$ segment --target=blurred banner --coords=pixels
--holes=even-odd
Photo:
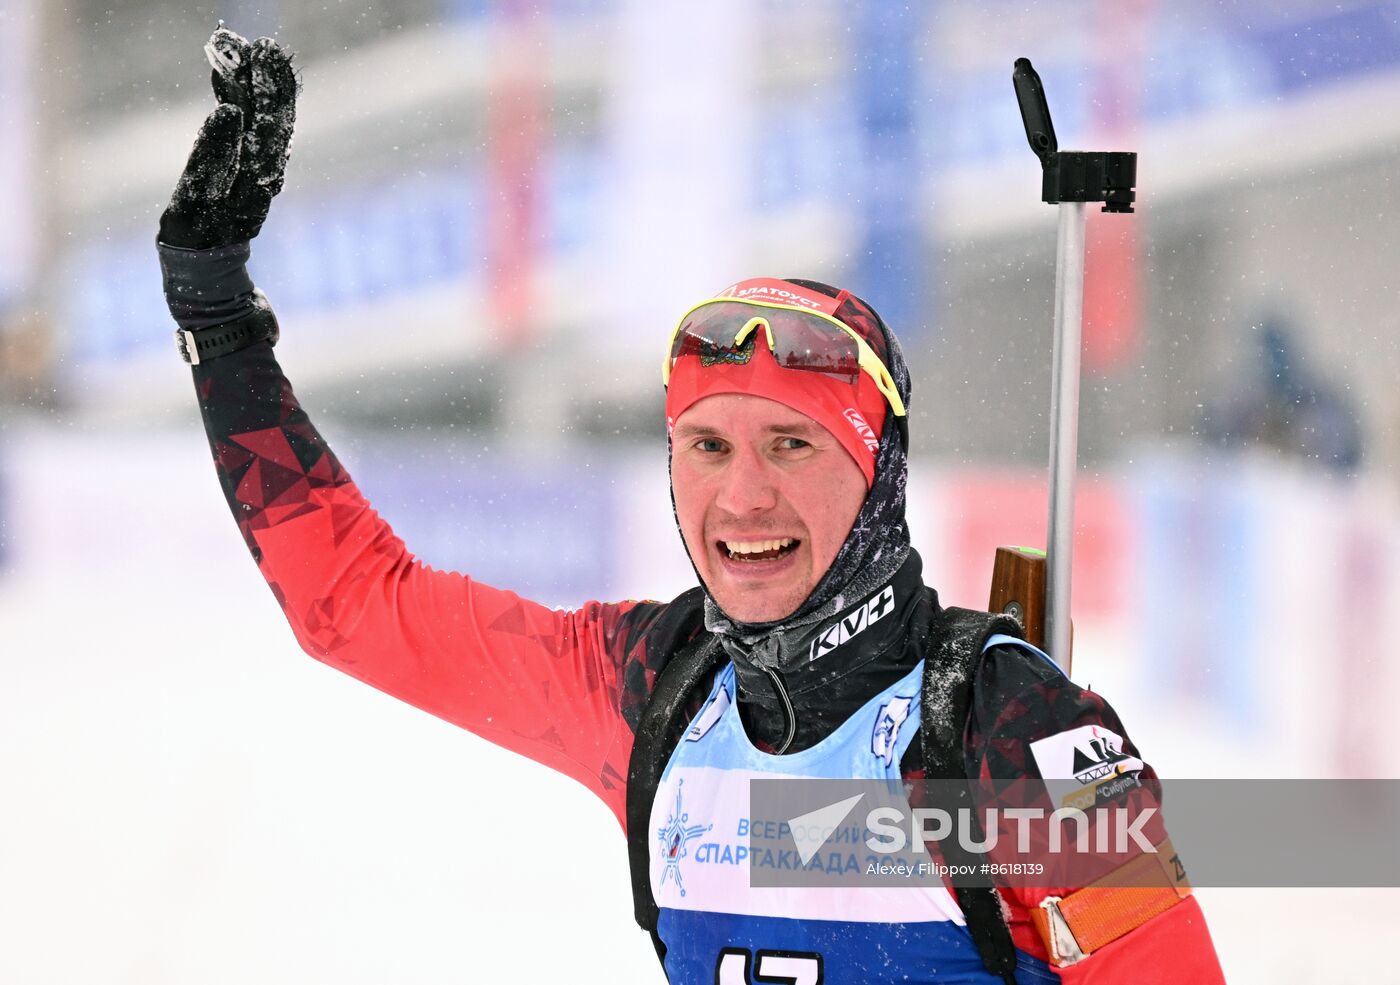
[[[543,74],[534,54],[543,42],[543,15],[538,4],[528,4],[523,0],[499,2],[494,30],[498,33],[492,91],[488,97],[488,144],[491,156],[487,294],[501,344],[507,348],[520,346],[530,325],[539,261],[539,198],[545,170],[544,148],[547,136],[547,95]]]
[[[1142,219],[1129,219],[1093,208],[1087,209],[1083,309],[1083,361],[1090,372],[1119,369],[1140,349],[1144,315],[1142,286],[1144,281]],[[1147,31],[1153,0],[1100,0],[1099,24],[1105,57],[1098,69],[1092,119],[1092,147],[1105,150],[1136,149],[1142,94]]]
[[[482,459],[459,448],[460,457],[440,443],[424,445],[409,441],[379,442],[357,455],[356,471],[368,478],[367,496],[394,525],[395,531],[427,564],[466,572],[484,583],[506,587],[553,605],[576,605],[586,599],[608,599],[618,590],[617,557],[622,530],[619,515],[623,506],[616,478],[577,468],[553,465],[510,455]]]
[[[34,74],[38,66],[39,0],[6,0],[0,7],[0,135],[0,212],[5,218],[0,224],[0,315],[32,286],[39,247],[37,222],[39,191],[35,179],[35,160],[40,122],[35,95]]]
[[[767,45],[754,29],[755,7],[740,0],[717,0],[696,4],[660,4],[645,0],[620,0],[615,29],[615,50],[607,61],[610,99],[602,121],[608,156],[604,220],[590,238],[596,282],[611,334],[620,342],[641,340],[648,355],[674,322],[686,299],[709,297],[725,287],[710,273],[739,256],[749,229],[750,163],[754,158],[754,86]],[[692,67],[706,84],[690,85],[686,74],[671,70],[677,63]],[[741,279],[738,273],[723,275],[720,281]],[[657,45],[656,37],[667,36],[669,44]]]
[[[879,299],[878,308],[887,324],[901,326],[901,340],[907,345],[922,340],[927,286],[937,281],[928,264],[921,222],[934,203],[920,200],[926,186],[916,151],[918,126],[929,121],[919,105],[920,69],[936,77],[940,66],[924,64],[927,9],[915,4],[867,3],[858,6],[851,32],[855,46],[851,77],[857,111],[859,146],[863,152],[862,179],[855,205],[856,226],[862,237],[849,288],[862,297]]]
[[[370,342],[385,319],[453,326],[430,341],[408,339],[394,357],[468,360],[498,351],[525,323],[567,335],[604,317],[614,331],[651,339],[684,304],[754,271],[847,278],[908,336],[944,326],[938,235],[985,235],[985,217],[1010,208],[1012,230],[1042,216],[1030,196],[987,171],[1035,180],[1009,82],[1010,58],[1029,45],[1050,93],[1061,145],[1132,142],[1145,148],[1170,133],[1181,151],[1142,157],[1143,203],[1169,189],[1205,194],[1250,166],[1289,167],[1290,156],[1270,151],[1261,134],[1276,134],[1292,147],[1288,114],[1334,92],[1355,91],[1347,113],[1326,109],[1339,159],[1358,156],[1393,124],[1372,114],[1366,84],[1400,77],[1400,27],[1390,5],[1134,4],[1132,8],[1058,3],[1013,16],[1008,3],[899,13],[889,4],[872,4],[851,24],[836,5],[813,5],[796,19],[788,6],[726,2],[678,7],[620,0],[580,19],[571,6],[491,19],[469,3],[444,30],[403,34],[403,57],[444,59],[452,78],[403,80],[372,61],[309,60],[293,180],[254,250],[253,273],[303,335],[332,334],[343,344],[315,371],[331,377],[379,363]],[[135,366],[167,351],[166,319],[149,246],[150,209],[164,198],[188,135],[183,115],[163,112],[136,122],[168,152],[133,158],[123,187],[150,190],[136,219],[126,191],[93,191],[93,213],[77,217],[91,232],[65,242],[62,335],[70,344],[67,381],[79,400],[100,400]],[[1091,221],[1086,294],[1087,364],[1104,370],[1131,366],[1143,336],[1148,226],[1100,216]],[[12,220],[0,232],[0,297],[27,282],[33,236],[25,127],[0,152]],[[27,119],[28,2],[9,6],[0,67],[0,111]],[[427,114],[422,131],[385,135],[392,119],[346,117],[332,95],[373,71],[377,100]],[[519,46],[546,52],[527,74],[468,73],[457,51],[478,49],[503,57]],[[101,121],[102,136],[73,135],[70,157],[84,161],[123,141],[119,117]],[[1216,139],[1215,165],[1198,171],[1187,148],[1196,133]],[[336,163],[309,180],[299,170],[334,147]],[[452,108],[439,134],[427,122],[449,95]],[[632,365],[651,365],[645,346],[620,351]],[[586,44],[611,46],[607,60],[584,58]],[[415,95],[429,81],[443,92]]]
[[[957,37],[967,45],[941,76],[952,116],[933,129],[929,118],[919,121],[921,131],[938,136],[942,164],[982,162],[1028,154],[1015,103],[1008,99],[1010,52],[994,42],[1006,38],[1004,18],[1024,15],[1018,35],[1035,33],[1033,59],[1050,95],[1056,130],[1063,149],[1104,123],[1102,74],[1124,64],[1127,52],[1137,52],[1137,116],[1147,128],[1257,107],[1279,108],[1329,89],[1400,69],[1400,21],[1391,2],[1277,4],[1254,0],[1236,3],[1047,4],[1028,12],[1003,2],[941,10],[938,27],[944,44]],[[1138,17],[1119,19],[1133,7]]]

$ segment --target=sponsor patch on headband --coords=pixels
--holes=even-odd
[[[867,448],[872,454],[878,452],[879,442],[874,432],[862,415],[854,408],[848,408],[843,411],[843,415],[864,442]]]
[[[819,311],[833,316],[845,296],[833,298],[817,292],[809,291],[788,282],[771,278],[755,278],[731,285],[716,296],[749,301],[759,301]]]

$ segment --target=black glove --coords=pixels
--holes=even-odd
[[[161,218],[158,245],[167,303],[180,329],[176,336],[182,357],[193,364],[233,352],[261,341],[277,341],[277,322],[264,296],[254,288],[245,267],[249,254],[248,241],[257,235],[268,213],[272,198],[281,190],[293,127],[298,83],[291,67],[291,55],[269,38],[251,43],[220,26],[205,47],[214,68],[211,82],[219,104],[205,119],[177,188]]]
[[[293,128],[298,84],[291,65],[292,55],[268,37],[251,43],[221,26],[205,48],[215,67],[210,81],[219,104],[206,118],[168,207],[160,219],[160,243],[191,250],[202,250],[248,241],[257,235],[267,216],[272,198],[281,190]]]

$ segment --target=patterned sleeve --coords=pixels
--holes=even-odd
[[[574,611],[558,611],[477,582],[462,574],[435,570],[418,561],[366,501],[299,404],[267,343],[194,366],[196,391],[221,486],[245,542],[304,650],[315,658],[404,701],[581,781],[622,817],[632,721],[659,668],[647,643],[670,606],[655,603],[587,604]]]
[[[968,775],[990,782],[991,788],[1014,790],[1006,781],[1022,781],[1018,803],[1025,803],[1026,785],[1033,785],[1050,807],[1098,805],[1158,805],[1161,790],[1155,771],[1141,757],[1114,709],[1097,693],[1078,687],[1039,657],[1019,647],[997,646],[988,651],[977,674],[965,740]],[[1194,897],[1189,897],[1079,962],[1058,970],[1065,985],[1111,981],[1224,983],[1203,915]],[[1048,895],[1067,896],[1082,886],[1071,885],[1039,888],[1002,887],[1016,946],[1043,959],[1047,952],[1028,916]],[[1167,835],[1156,814],[1143,833],[1156,846]]]

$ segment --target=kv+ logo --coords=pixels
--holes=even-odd
[[[882,592],[832,625],[823,629],[812,643],[809,658],[814,660],[844,644],[893,610],[894,606],[893,585],[887,585]]]

